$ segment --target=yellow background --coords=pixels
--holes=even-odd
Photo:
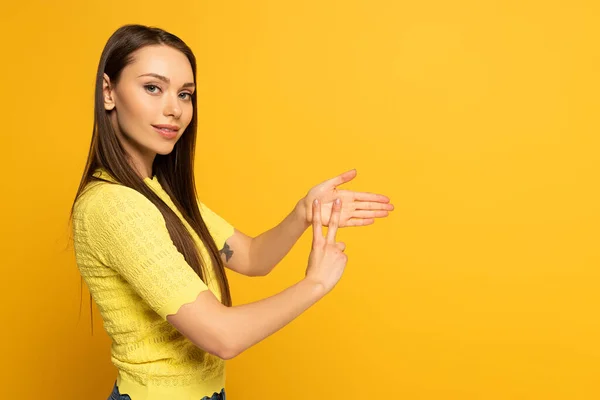
[[[2,278],[0,282],[2,398],[51,399],[107,399],[117,372],[109,361],[109,341],[94,305],[94,333],[91,337],[88,291],[85,285],[80,319],[80,279],[69,240],[68,213],[81,175],[91,138],[94,77],[101,51],[110,34],[125,22],[155,25],[176,33],[192,47],[198,60],[199,132],[197,176],[203,201],[241,230],[254,236],[278,223],[311,186],[354,167],[359,175],[347,188],[380,192],[392,198],[397,211],[372,226],[340,230],[339,239],[347,243],[348,268],[338,288],[290,325],[228,363],[228,398],[235,400],[282,399],[600,399],[600,321],[598,138],[600,8],[595,1],[280,1],[107,1],[99,2],[18,1],[2,6],[1,57]],[[253,301],[277,292],[302,278],[310,247],[310,229],[268,278],[247,278],[229,273],[235,304]]]

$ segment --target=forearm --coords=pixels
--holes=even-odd
[[[256,275],[266,275],[276,266],[291,249],[305,231],[310,225],[306,220],[306,215],[300,200],[296,205],[291,213],[287,215],[283,221],[273,228],[253,238],[251,245],[250,244],[249,258],[252,268]]]
[[[323,286],[310,280],[305,279],[275,295],[253,303],[227,308],[220,323],[222,332],[226,334],[227,351],[224,358],[232,358],[266,338],[282,328],[296,318],[314,304],[326,294]]]

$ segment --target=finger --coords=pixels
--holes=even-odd
[[[393,204],[368,201],[361,201],[353,203],[354,209],[359,210],[380,210],[391,211],[395,208]]]
[[[357,174],[357,170],[356,169],[352,169],[352,170],[347,171],[333,178],[329,179],[324,182],[322,182],[328,184],[325,186],[338,186],[348,182],[355,178]]]
[[[334,202],[328,226],[327,243],[335,243],[337,230],[338,228],[342,205],[341,199],[337,198]]]
[[[357,210],[359,211],[354,211],[351,213],[351,217],[354,218],[372,219],[373,218],[383,218],[388,216],[390,212],[383,210],[369,211],[361,210]]]
[[[323,232],[321,218],[321,204],[315,199],[312,203],[313,218],[312,219],[313,233],[313,237],[315,241],[321,241],[323,238]]]
[[[346,247],[345,243],[341,242],[338,242],[335,244],[337,248],[341,250],[343,253]]]
[[[390,199],[387,196],[380,194],[368,192],[360,192],[344,190],[341,190],[340,193],[344,193],[346,195],[350,195],[354,199],[360,201],[374,202],[381,203],[389,203]]]

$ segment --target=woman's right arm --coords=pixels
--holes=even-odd
[[[255,302],[239,306],[227,307],[220,303],[211,291],[207,290],[202,291],[194,302],[182,305],[176,314],[167,316],[167,321],[171,324],[198,347],[223,359],[231,359],[282,328],[296,318],[314,304],[326,294],[323,285],[308,279],[304,279],[283,291],[272,296]]]
[[[341,203],[334,205],[328,231],[327,238],[323,237],[321,222],[320,205],[313,204],[313,242],[305,279],[277,294],[253,303],[231,307],[223,306],[209,290],[202,291],[194,302],[182,305],[174,315],[167,315],[166,320],[198,347],[223,359],[231,359],[262,340],[284,327],[333,289],[341,277],[348,258],[343,252],[346,246],[342,243],[337,243],[335,238],[338,226],[341,207]]]

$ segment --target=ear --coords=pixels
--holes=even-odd
[[[114,109],[115,105],[113,97],[113,90],[110,81],[110,79],[106,73],[104,73],[103,84],[103,92],[104,106],[107,111]]]

